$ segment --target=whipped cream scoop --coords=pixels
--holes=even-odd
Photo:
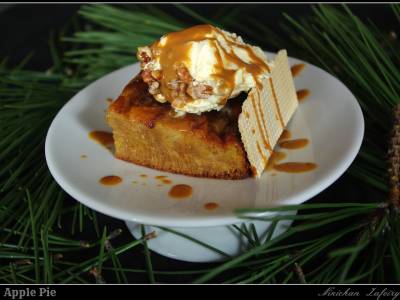
[[[138,58],[141,62],[142,78],[149,86],[149,91],[158,102],[169,102],[178,114],[191,113],[199,114],[209,111],[222,109],[228,100],[235,97],[242,92],[247,92],[258,85],[263,78],[269,78],[270,66],[264,53],[260,48],[244,43],[241,37],[213,26],[206,24],[196,26],[180,31],[167,34],[149,46],[139,47],[137,54]]]

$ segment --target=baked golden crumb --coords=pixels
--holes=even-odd
[[[239,179],[248,177],[251,173],[250,168],[238,128],[238,118],[244,98],[240,96],[236,99],[232,99],[222,110],[207,112],[200,115],[194,114],[186,114],[177,118],[174,110],[169,103],[161,103],[155,100],[148,90],[148,86],[139,74],[129,82],[115,102],[110,105],[106,115],[107,122],[112,127],[115,144],[115,154],[117,158],[152,168],[170,172],[194,176],[227,179]]]

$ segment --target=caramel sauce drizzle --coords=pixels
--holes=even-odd
[[[160,65],[162,66],[161,87],[161,92],[169,102],[175,100],[172,94],[172,90],[168,89],[168,83],[177,78],[176,69],[185,64],[189,64],[189,53],[192,43],[197,41],[201,41],[206,39],[214,43],[214,49],[219,49],[224,54],[224,58],[230,62],[237,65],[238,68],[242,68],[252,75],[256,82],[258,75],[264,72],[270,72],[269,66],[261,57],[257,56],[251,46],[239,44],[225,36],[221,30],[209,24],[203,24],[179,31],[170,33],[165,37],[160,39],[151,45],[152,52],[159,56]],[[215,50],[216,57],[218,62],[213,75],[221,84],[231,92],[233,90],[235,81],[234,79],[235,71],[224,69],[221,53]],[[252,63],[247,63],[241,60],[232,49],[227,50],[217,45],[218,42],[215,36],[215,30],[221,35],[229,46],[244,49]]]
[[[174,185],[170,190],[168,194],[169,194],[170,197],[179,199],[191,197],[192,195],[193,190],[191,186],[184,184],[177,184],[179,185]]]
[[[149,177],[145,174],[140,174],[140,177],[145,178]]]
[[[80,158],[82,159],[86,159],[87,157],[87,155],[81,155]]]
[[[277,162],[281,161],[287,157],[286,153],[278,151],[274,151],[270,157],[268,161],[268,163],[266,167],[266,170],[271,170]]]
[[[304,99],[310,95],[310,91],[307,89],[302,89],[297,91],[296,90],[297,97],[299,102],[303,101]]]
[[[305,66],[306,65],[302,63],[300,64],[296,64],[291,67],[291,72],[293,77],[295,77],[299,75],[301,73]]]
[[[112,133],[107,132],[103,131],[91,131],[89,134],[89,138],[95,141],[105,147],[108,148],[114,144],[114,141]]]
[[[240,60],[235,54],[235,60],[239,59],[237,63],[240,67],[244,67],[249,73],[255,74],[259,74],[265,71],[270,72],[270,69],[267,63],[262,59],[255,54],[253,50],[249,45],[245,45],[236,43],[231,40],[228,39],[220,29],[216,28],[217,30],[223,37],[229,46],[230,45],[231,47],[235,47],[243,49],[246,51],[251,61],[255,62],[251,64],[247,64]]]
[[[258,141],[256,142],[257,148],[257,149],[259,153],[262,158],[264,163],[264,167],[266,166],[268,161],[264,154],[263,153],[260,146],[259,142]]]
[[[309,171],[314,170],[317,166],[317,164],[309,162],[286,162],[288,163],[276,164],[273,166],[273,170],[274,169],[281,172],[294,173],[300,173]]]
[[[118,176],[114,175],[108,175],[110,176],[105,176],[100,179],[99,182],[104,185],[109,186],[117,185],[121,183],[122,182],[122,178]]]
[[[281,135],[278,140],[278,143],[284,140],[286,140],[290,138],[291,137],[291,133],[288,129],[284,129]]]
[[[268,132],[266,126],[266,119],[262,109],[261,108],[261,98],[259,92],[259,90],[256,90],[256,91],[258,95],[258,104],[261,117],[261,120],[263,127],[265,135],[264,141],[264,145],[267,150],[271,153],[272,153],[272,148],[270,144]]]
[[[270,151],[271,154],[272,152],[272,150],[267,136],[261,125],[260,117],[258,114],[257,106],[253,95],[252,97],[252,95],[248,97],[251,98],[252,105],[255,112],[258,128],[261,133],[262,139],[263,139],[263,143],[266,149]]]
[[[298,149],[303,148],[309,144],[309,140],[307,139],[295,139],[293,140],[288,140],[280,142],[279,145],[281,148],[290,149]]]
[[[276,94],[273,82],[271,77],[270,76],[269,81],[270,85],[274,101],[277,110],[278,116],[278,118],[283,129],[285,127],[281,113],[279,105]]]
[[[253,166],[250,167],[253,177],[256,177],[258,174],[256,168]]]

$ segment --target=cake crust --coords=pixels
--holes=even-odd
[[[144,82],[139,74],[129,82],[121,94],[108,108],[106,118],[108,124],[112,127],[115,144],[115,156],[120,159],[155,169],[192,176],[225,179],[239,179],[248,177],[251,173],[250,166],[240,136],[238,128],[238,117],[241,112],[241,106],[243,102],[243,97],[229,100],[228,104],[220,111],[216,111],[200,114],[202,115],[188,114],[176,118],[174,111],[168,103],[163,104],[156,101],[148,91],[148,85]]]

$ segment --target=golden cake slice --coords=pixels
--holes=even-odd
[[[220,111],[207,112],[200,115],[192,114],[176,117],[174,111],[168,103],[163,104],[156,101],[151,94],[147,91],[148,87],[142,80],[140,76],[136,76],[124,89],[122,93],[110,106],[106,115],[107,122],[112,127],[115,144],[115,154],[117,158],[160,170],[194,176],[227,179],[238,179],[250,176],[250,170],[246,155],[240,137],[238,129],[238,115],[240,114],[243,98],[232,101]]]

